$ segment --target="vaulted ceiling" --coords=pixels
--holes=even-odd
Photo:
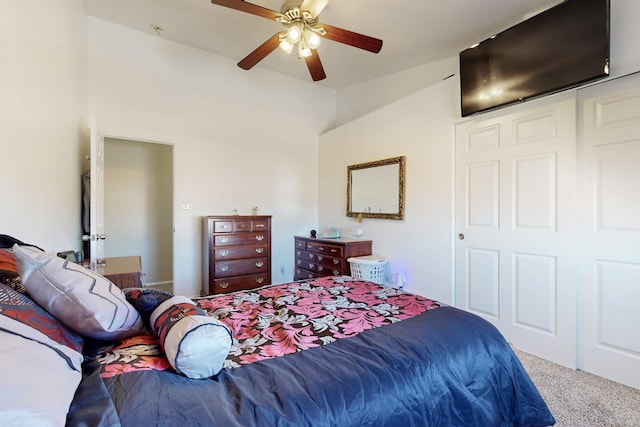
[[[554,0],[331,0],[320,14],[320,22],[381,39],[384,43],[381,52],[376,54],[325,39],[317,50],[328,78],[315,83],[332,88],[342,88],[438,60],[455,56],[462,50],[516,23],[561,1]],[[254,15],[213,4],[208,0],[84,0],[88,15],[157,36],[205,50],[239,61],[277,32],[282,31],[282,24]],[[256,66],[301,79],[311,81],[305,62],[294,53],[289,55],[277,48]],[[250,0],[253,4],[279,11],[284,0]],[[237,68],[237,73],[251,73],[241,68]]]

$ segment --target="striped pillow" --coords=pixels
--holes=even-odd
[[[33,247],[16,245],[13,249],[16,256],[17,266],[24,285],[33,300],[68,327],[85,336],[102,340],[115,340],[139,334],[145,329],[139,314],[127,300],[121,289],[105,278],[96,273],[77,264],[53,255],[47,254]]]

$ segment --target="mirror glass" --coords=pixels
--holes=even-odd
[[[404,190],[405,156],[348,166],[347,189],[347,216],[355,217],[359,214],[366,218],[399,219],[404,219]]]

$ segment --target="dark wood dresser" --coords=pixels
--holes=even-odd
[[[368,240],[348,238],[330,239],[315,238],[299,236],[295,236],[295,270],[294,280],[300,280],[326,276],[350,275],[350,266],[346,259],[352,257],[363,256],[372,254],[372,241]]]
[[[244,289],[250,289],[271,284],[271,216],[247,216],[231,215],[229,216],[208,216],[203,218],[203,282],[202,295],[231,292]]]

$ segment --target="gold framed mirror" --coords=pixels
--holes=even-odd
[[[404,220],[405,176],[405,156],[398,157],[347,166],[347,217],[356,217],[360,214],[365,218]]]

